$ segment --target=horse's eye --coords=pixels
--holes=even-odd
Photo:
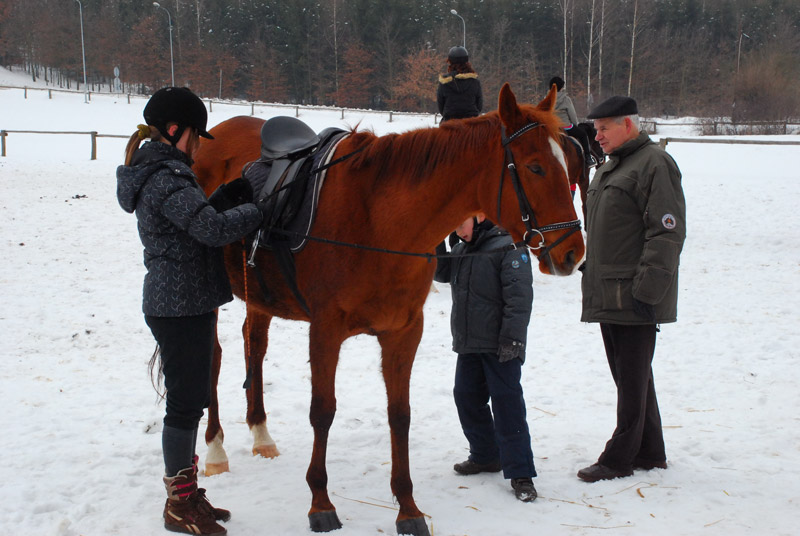
[[[543,176],[545,175],[545,172],[542,167],[538,164],[530,164],[526,166],[531,172],[538,175]]]

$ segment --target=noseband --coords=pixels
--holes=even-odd
[[[520,210],[521,218],[526,228],[526,231],[520,246],[525,246],[532,250],[540,250],[536,256],[540,261],[544,257],[552,268],[552,262],[549,252],[573,233],[580,229],[582,223],[577,219],[572,221],[539,226],[536,217],[523,188],[516,167],[513,154],[509,147],[510,143],[525,133],[537,127],[542,126],[540,122],[531,122],[515,132],[511,136],[505,137],[505,127],[501,127],[501,133],[502,145],[505,152],[503,169],[501,174],[497,205],[497,221],[500,221],[502,191],[506,166],[510,173],[512,185],[516,193]],[[547,245],[543,233],[564,229],[570,229],[551,244]],[[535,233],[539,235],[540,239],[538,246],[531,246],[530,241]]]

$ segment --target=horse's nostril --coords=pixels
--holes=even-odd
[[[565,263],[565,268],[569,271],[573,270],[572,269],[575,265],[576,259],[574,250],[570,250],[566,255],[564,265]]]

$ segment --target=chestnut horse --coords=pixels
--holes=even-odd
[[[521,246],[529,242],[543,273],[569,275],[576,270],[584,254],[584,245],[569,190],[563,153],[558,144],[559,124],[552,112],[556,94],[552,90],[538,106],[520,105],[506,83],[499,94],[499,110],[476,118],[447,122],[436,128],[425,128],[379,137],[370,132],[353,131],[338,145],[334,158],[359,151],[328,170],[311,235],[378,248],[433,254],[436,245],[467,218],[482,212],[494,216]],[[242,245],[228,246],[225,251],[227,268],[235,294],[247,302],[246,353],[249,378],[247,419],[258,441],[267,438],[263,405],[261,368],[267,345],[269,324],[273,317],[309,321],[309,357],[312,387],[310,421],[314,431],[313,450],[306,477],[312,496],[309,520],[313,532],[325,532],[342,527],[327,491],[326,451],[328,433],[336,412],[335,377],[341,344],[349,337],[363,333],[375,335],[381,347],[382,373],[387,394],[392,456],[391,489],[400,507],[396,522],[397,533],[429,536],[429,530],[412,496],[412,483],[409,472],[410,375],[423,328],[423,309],[436,265],[427,257],[394,255],[311,240],[295,257],[297,285],[311,312],[306,314],[282,278],[273,254],[260,248],[256,255],[256,268],[244,267]],[[259,158],[261,119],[237,116],[210,130],[216,139],[203,141],[196,155],[195,170],[206,192],[238,177],[245,163]],[[214,391],[206,436],[210,457],[225,463],[217,400]],[[267,290],[260,293],[255,270],[261,270]],[[218,378],[220,352],[217,348],[214,381]],[[245,270],[251,284],[245,296]]]
[[[577,140],[562,132],[560,139],[560,144],[565,156],[567,167],[567,173],[570,185],[577,185],[580,191],[584,221],[586,221],[586,200],[590,174],[590,168],[586,163],[582,147]]]

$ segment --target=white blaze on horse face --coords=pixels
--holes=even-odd
[[[569,177],[565,155],[560,145],[556,140],[551,137],[549,140],[550,145],[553,151],[553,154],[563,167],[565,175]]]

